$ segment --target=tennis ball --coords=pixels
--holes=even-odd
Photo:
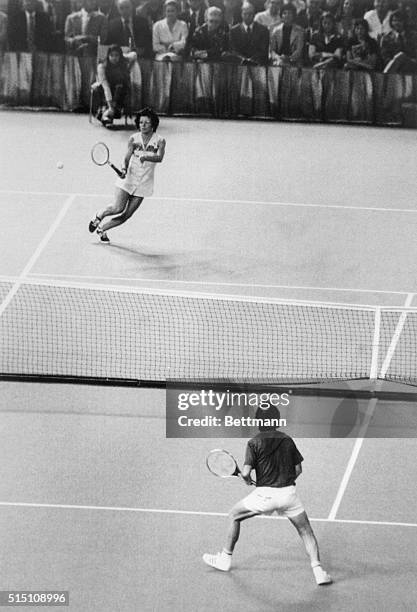
[[[57,161],[57,168],[59,169],[63,169],[64,165],[63,162],[59,161],[58,163]]]

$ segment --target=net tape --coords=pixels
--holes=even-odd
[[[149,381],[184,380],[223,380],[240,382],[281,383],[318,382],[370,378],[372,363],[377,350],[377,365],[380,372],[402,319],[402,325],[383,378],[417,384],[417,309],[381,309],[377,347],[375,343],[376,308],[237,298],[232,296],[168,293],[124,287],[105,288],[78,284],[25,282],[20,286],[0,317],[0,335],[1,339],[0,374],[13,374],[66,377],[124,379]]]

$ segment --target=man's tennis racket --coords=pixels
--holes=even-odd
[[[242,477],[240,468],[232,455],[228,451],[220,449],[215,449],[210,451],[206,459],[206,464],[210,472],[221,478],[238,477]],[[252,479],[250,484],[256,484]]]
[[[91,151],[91,157],[93,162],[98,165],[101,166],[108,164],[118,175],[120,178],[124,178],[125,174],[113,164],[110,160],[110,153],[108,148],[106,144],[102,142],[97,142],[93,147]]]

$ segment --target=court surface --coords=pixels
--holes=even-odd
[[[415,489],[417,446],[413,437],[363,439],[357,433],[346,439],[296,438],[306,462],[297,486],[318,537],[323,560],[336,582],[330,588],[316,588],[303,548],[289,522],[279,519],[254,519],[244,524],[235,555],[235,568],[228,574],[218,573],[202,564],[201,554],[221,549],[228,508],[247,491],[242,482],[216,480],[205,468],[206,451],[221,445],[243,459],[245,440],[165,439],[165,395],[163,390],[4,382],[0,382],[1,431],[0,546],[0,589],[70,590],[70,609],[79,612],[162,612],[295,610],[300,611],[414,610],[417,604],[416,571],[417,526]],[[156,170],[156,190],[128,224],[110,233],[111,245],[102,245],[86,230],[91,215],[111,199],[114,176],[109,168],[95,168],[88,157],[91,146],[100,139],[111,147],[112,161],[120,163],[129,131],[108,132],[88,124],[86,117],[67,114],[2,112],[2,180],[0,192],[0,280],[8,287],[28,279],[111,285],[371,305],[416,306],[416,207],[414,203],[414,132],[372,128],[251,122],[229,122],[162,118],[160,131],[167,139],[166,161]],[[382,410],[384,414],[413,415],[414,404],[354,400],[360,417]],[[325,399],[336,413],[346,399]],[[295,401],[318,403],[317,397]],[[57,160],[64,162],[64,171],[56,168]]]

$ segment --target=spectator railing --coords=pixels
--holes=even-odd
[[[222,118],[252,117],[291,120],[362,123],[384,125],[401,125],[403,121],[403,104],[417,103],[417,75],[386,74],[360,71],[326,70],[320,71],[308,68],[296,68],[188,62],[174,64],[141,60],[139,64],[141,76],[140,85],[134,89],[133,110],[149,105],[161,114],[176,115],[206,116]],[[90,87],[95,78],[96,62],[95,58],[55,54],[5,52],[0,58],[0,104],[13,106],[50,107],[69,111],[84,107],[88,110]]]

